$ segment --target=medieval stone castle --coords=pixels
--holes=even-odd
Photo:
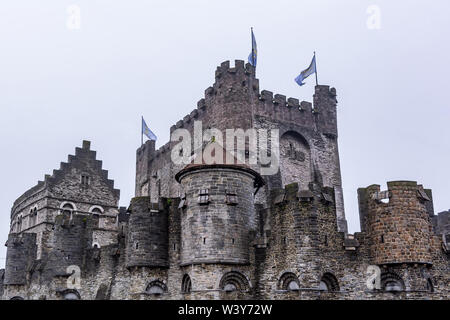
[[[329,299],[449,299],[450,251],[450,211],[434,215],[431,191],[413,181],[387,182],[388,189],[383,192],[378,184],[358,189],[361,232],[349,235],[345,218],[337,138],[337,107],[336,90],[323,85],[316,86],[312,104],[260,89],[253,66],[238,60],[232,68],[227,60],[217,68],[214,85],[206,90],[196,109],[172,126],[171,132],[181,127],[192,132],[195,121],[202,121],[204,127],[222,129],[235,128],[280,129],[280,168],[277,174],[263,176],[260,164],[217,164],[195,163],[180,166],[171,161],[172,141],[155,151],[155,141],[149,140],[138,149],[136,155],[136,193],[128,208],[118,207],[119,193],[87,140],[60,167],[16,200],[11,211],[11,226],[7,244],[6,268],[0,271],[0,298],[5,299]]]

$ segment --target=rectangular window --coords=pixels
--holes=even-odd
[[[238,204],[237,195],[235,191],[226,190],[226,201],[227,205],[236,205]]]
[[[90,177],[86,175],[82,175],[81,178],[81,184],[84,185],[89,185],[90,181]]]
[[[207,189],[201,189],[199,193],[198,202],[198,203],[202,205],[206,205],[209,204],[209,190]]]

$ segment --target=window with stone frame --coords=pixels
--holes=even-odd
[[[158,280],[154,280],[149,283],[145,291],[147,294],[154,295],[158,295],[156,296],[163,294],[167,291],[167,287],[166,286],[162,281]]]
[[[81,184],[84,186],[88,186],[90,183],[90,177],[87,175],[81,175]]]
[[[37,209],[36,207],[30,210],[30,215],[29,219],[30,223],[30,227],[36,225],[37,219]]]
[[[205,205],[209,204],[209,190],[207,189],[201,189],[199,193],[198,202],[201,205]]]
[[[186,274],[183,276],[182,283],[182,292],[185,293],[190,293],[192,289],[192,285],[191,280],[188,274]]]
[[[293,273],[291,272],[285,272],[280,278],[278,283],[278,287],[280,290],[291,291],[295,291],[300,289],[300,285],[298,277]]]
[[[63,214],[70,215],[74,210],[74,206],[72,205],[73,204],[67,203],[63,205],[62,210],[61,210]]]
[[[238,200],[236,191],[229,189],[226,192],[226,204],[229,205],[236,205],[238,204]]]
[[[328,272],[326,273],[324,273],[320,280],[319,286],[319,290],[324,291],[333,291],[335,292],[340,290],[339,284],[337,278],[332,274]]]

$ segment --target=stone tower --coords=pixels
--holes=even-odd
[[[387,183],[388,187],[387,191],[380,192],[380,185],[374,185],[358,190],[360,205],[362,209],[362,222],[365,226],[364,230],[368,233],[370,240],[370,249],[372,262],[377,265],[411,263],[430,264],[432,260],[431,253],[431,241],[433,233],[429,215],[426,204],[430,200],[430,196],[423,188],[415,182],[409,181],[395,181]]]
[[[249,264],[251,234],[256,232],[255,211],[253,200],[255,190],[264,184],[261,176],[256,172],[245,165],[231,164],[224,161],[220,163],[206,164],[204,159],[202,163],[196,164],[194,159],[192,164],[188,165],[175,176],[181,185],[182,198],[180,207],[183,211],[181,222],[181,266],[186,265],[210,263],[215,264]],[[211,150],[223,148],[218,144],[213,142]],[[226,152],[223,150],[223,159],[226,160]]]

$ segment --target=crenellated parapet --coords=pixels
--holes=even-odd
[[[382,192],[379,185],[372,185],[366,188],[360,188],[358,192],[360,207],[360,215],[363,231],[367,232],[370,242],[371,259],[374,264],[392,264],[407,263],[432,264],[431,249],[432,227],[426,203],[430,201],[431,191],[425,189],[414,181],[393,181],[387,183],[388,189]]]

